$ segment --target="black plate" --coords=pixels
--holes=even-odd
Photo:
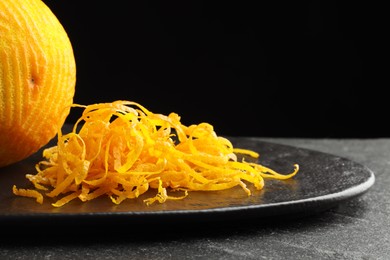
[[[55,208],[50,205],[50,201],[46,199],[43,205],[36,203],[34,199],[14,196],[12,192],[12,187],[15,183],[18,187],[27,187],[31,184],[25,178],[25,173],[35,173],[34,165],[43,158],[40,151],[24,161],[11,166],[0,169],[0,221],[1,225],[39,224],[52,225],[67,224],[84,224],[97,223],[107,226],[124,222],[137,224],[152,223],[220,221],[240,219],[270,217],[290,214],[304,214],[318,212],[328,209],[343,201],[365,193],[374,183],[375,177],[372,171],[365,166],[345,158],[312,150],[262,141],[258,138],[240,137],[229,137],[235,147],[252,149],[260,153],[259,162],[281,173],[288,173],[292,171],[295,163],[300,164],[300,170],[294,178],[285,181],[271,180],[266,180],[264,189],[258,192],[250,185],[253,195],[248,197],[241,188],[215,192],[190,192],[188,197],[182,200],[174,201],[168,201],[162,205],[157,203],[147,206],[142,201],[145,197],[137,199],[124,201],[119,205],[114,205],[108,197],[102,197],[85,203],[75,200],[60,208]],[[155,193],[145,194],[149,197]]]

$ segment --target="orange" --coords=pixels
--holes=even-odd
[[[49,7],[40,0],[0,0],[0,168],[25,159],[36,152],[54,138],[63,124],[70,111],[75,92],[76,74],[75,58],[70,40],[63,26]]]

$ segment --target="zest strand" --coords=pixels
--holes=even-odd
[[[291,178],[297,174],[299,167],[296,163],[292,172],[288,174],[281,174],[261,164],[238,159],[239,154],[256,158],[260,155],[254,151],[234,147],[229,140],[216,134],[212,125],[205,123],[187,126],[182,124],[180,116],[174,112],[167,115],[153,113],[138,103],[124,100],[88,105],[73,104],[72,107],[85,109],[73,127],[72,132],[63,134],[59,129],[57,145],[43,150],[44,159],[36,165],[37,174],[27,174],[26,178],[34,185],[34,189],[12,188],[15,195],[35,198],[38,203],[43,203],[44,196],[56,199],[53,207],[60,207],[75,199],[87,202],[103,195],[108,196],[114,204],[119,204],[127,199],[135,199],[152,188],[156,191],[155,196],[143,200],[148,206],[156,202],[163,203],[167,200],[184,199],[191,191],[207,191],[226,190],[239,185],[249,197],[252,191],[246,185],[251,184],[258,190],[263,188],[265,178],[284,180]],[[171,194],[180,192],[176,197]]]

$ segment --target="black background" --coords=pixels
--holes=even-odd
[[[211,123],[219,135],[293,137],[374,137],[389,136],[386,92],[381,91],[389,84],[379,81],[385,69],[377,65],[381,55],[381,38],[385,33],[376,33],[376,18],[364,2],[326,1],[233,1],[229,2],[197,1],[139,1],[45,0],[47,4],[61,21],[71,40],[75,54],[77,66],[77,79],[75,103],[86,104],[101,102],[111,102],[118,99],[135,101],[143,105],[153,112],[165,114],[175,112],[180,115],[184,124]],[[78,115],[73,111],[67,120],[72,123]]]

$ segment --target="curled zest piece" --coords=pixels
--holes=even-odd
[[[60,207],[77,198],[83,202],[92,200],[103,195],[107,196],[117,205],[127,199],[134,199],[152,189],[156,190],[156,196],[143,200],[148,205],[158,202],[163,203],[167,200],[185,199],[189,191],[212,191],[229,189],[239,185],[249,196],[251,192],[246,184],[251,183],[258,191],[264,187],[264,178],[284,180],[293,177],[299,170],[298,164],[292,173],[284,175],[257,163],[237,160],[237,154],[258,158],[259,154],[253,151],[234,147],[228,139],[216,135],[212,125],[205,123],[187,126],[183,125],[178,114],[172,112],[168,115],[156,114],[135,102],[119,100],[114,102],[83,105],[73,104],[73,107],[84,108],[83,112],[70,133],[63,134],[59,129],[57,145],[43,150],[44,159],[36,165],[37,174],[27,174],[26,178],[33,184],[35,189],[20,189],[13,187],[14,195],[33,197],[41,204],[43,200],[43,195],[57,200],[51,204],[55,207]],[[179,192],[180,196],[172,196],[168,193]]]

